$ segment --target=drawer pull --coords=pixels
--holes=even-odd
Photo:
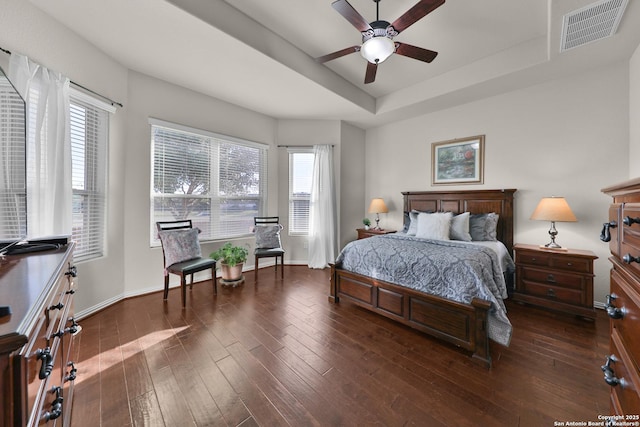
[[[555,298],[556,297],[555,290],[553,289],[548,289],[547,292],[547,296]]]
[[[77,270],[76,266],[70,266],[68,270],[65,274],[65,275],[73,277],[77,277]]]
[[[51,373],[54,367],[54,363],[52,355],[49,347],[47,347],[43,350],[39,349],[36,352],[36,358],[42,361],[41,367],[39,373],[39,379],[44,379],[48,377]]]
[[[69,333],[73,336],[83,329],[78,325],[78,324],[72,316],[71,318],[69,318],[68,322],[71,322],[71,326],[65,329],[65,332]]]
[[[600,235],[600,240],[604,242],[608,242],[612,239],[611,238],[610,228],[616,228],[617,226],[617,222],[615,221],[611,221],[603,224],[603,228]]]
[[[75,289],[71,289],[67,291],[66,290],[65,294],[69,294],[73,295],[75,293]]]
[[[613,319],[620,319],[624,317],[624,308],[619,308],[613,305],[611,302],[617,298],[617,294],[611,294],[606,296],[607,301],[605,308],[609,317]]]
[[[622,378],[617,378],[610,364],[619,361],[615,355],[609,355],[606,360],[605,365],[601,366],[601,368],[604,374],[604,379],[607,384],[613,387],[620,385],[625,388],[625,380]]]
[[[546,281],[550,283],[556,283],[556,280],[553,274],[548,274]]]
[[[633,262],[640,263],[640,257],[635,257],[628,253],[623,256],[623,260],[626,264],[630,264]]]
[[[64,377],[64,382],[70,381],[74,381],[76,378],[77,372],[77,368],[76,370],[73,360],[66,365],[71,367],[71,369],[68,375]]]
[[[58,304],[50,306],[49,308],[50,312],[52,310],[62,310],[64,308],[64,304],[60,302]]]
[[[640,217],[632,218],[629,216],[627,216],[623,218],[623,223],[628,226],[632,226],[635,223],[640,223]]]
[[[51,405],[51,410],[43,415],[45,422],[59,418],[62,414],[63,407],[62,402],[63,404],[63,398],[61,395],[61,391],[62,391],[61,387],[57,386],[52,389],[51,392],[56,394],[56,398],[53,401]]]

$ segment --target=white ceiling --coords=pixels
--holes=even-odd
[[[162,79],[277,118],[340,119],[367,128],[542,82],[629,58],[640,42],[640,1],[630,1],[617,32],[614,36],[559,54],[562,17],[567,13],[591,4],[595,0],[450,0],[397,36],[395,40],[440,52],[431,64],[396,55],[379,65],[375,83],[364,85],[366,61],[358,52],[320,65],[313,58],[361,43],[360,33],[331,7],[332,0],[71,0],[53,2],[49,0],[29,0],[35,5],[130,69]],[[392,22],[415,4],[418,0],[381,0],[380,19]],[[348,0],[369,22],[376,19],[374,0]]]

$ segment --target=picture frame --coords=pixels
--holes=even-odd
[[[484,149],[485,135],[479,135],[468,137],[432,143],[432,185],[438,185],[467,184],[482,184],[484,181]]]

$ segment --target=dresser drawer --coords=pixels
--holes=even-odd
[[[532,268],[523,268],[519,271],[521,276],[524,281],[535,282],[542,285],[574,289],[580,291],[584,288],[584,277],[579,275],[563,273],[556,270],[543,270]]]
[[[640,397],[638,393],[640,390],[640,380],[637,373],[634,368],[630,366],[631,362],[628,353],[615,330],[613,330],[611,335],[610,352],[610,357],[613,357],[615,361],[610,364],[614,376],[619,380],[619,384],[611,387],[612,400],[615,404],[616,410],[620,410],[625,415],[636,415],[640,414]]]
[[[611,299],[611,304],[622,311],[624,317],[617,319],[611,319],[611,328],[617,330],[618,335],[630,354],[635,356],[631,358],[637,370],[639,370],[640,364],[640,360],[636,360],[640,355],[640,335],[638,332],[640,329],[640,297],[637,293],[633,291],[633,279],[628,276],[624,270],[619,270],[615,265],[611,272],[610,289],[611,295],[616,297]]]

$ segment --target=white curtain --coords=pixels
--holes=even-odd
[[[10,60],[9,77],[26,102],[27,142],[27,233],[29,237],[38,237],[56,235],[70,235],[72,231],[72,191],[71,168],[71,151],[69,129],[69,79],[59,73],[51,71],[22,55],[12,54]]]
[[[336,245],[337,237],[335,195],[333,165],[333,149],[331,145],[314,145],[314,161],[311,192],[310,196],[309,229],[309,244],[308,267],[321,269],[327,267],[329,263],[334,261],[336,256]]]

